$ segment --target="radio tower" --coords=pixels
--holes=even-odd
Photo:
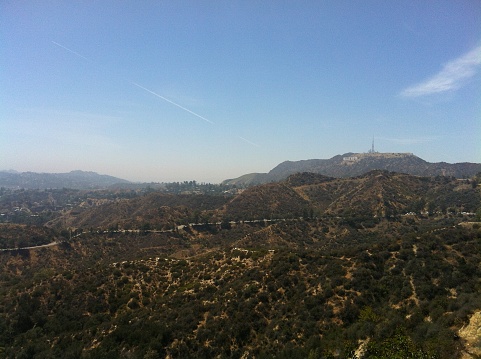
[[[370,153],[375,153],[374,142],[374,136],[372,141],[372,145],[371,149],[367,152]]]

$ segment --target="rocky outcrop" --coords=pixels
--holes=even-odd
[[[465,342],[465,348],[461,359],[472,359],[481,357],[481,311],[477,311],[472,315],[468,324],[459,330],[458,334]]]

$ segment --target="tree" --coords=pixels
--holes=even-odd
[[[431,355],[418,348],[409,337],[403,334],[396,334],[396,335],[381,342],[373,341],[369,342],[364,357],[369,358],[376,358],[383,359],[381,358],[400,359],[408,358],[421,359],[434,359],[438,357],[435,355]]]

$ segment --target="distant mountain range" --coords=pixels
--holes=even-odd
[[[67,173],[43,173],[27,172],[5,171],[0,171],[0,187],[34,189],[59,188],[86,189],[106,188],[118,184],[126,184],[131,182],[126,180],[107,175],[101,175],[95,172],[75,170]]]
[[[337,178],[352,177],[362,175],[373,170],[385,170],[393,172],[409,174],[419,176],[450,176],[458,178],[469,177],[481,172],[481,163],[458,163],[452,164],[444,162],[430,163],[410,153],[376,153],[347,153],[343,155],[338,155],[328,159],[315,159],[295,161],[285,161],[278,165],[267,173],[255,173],[247,174],[237,178],[225,180],[222,184],[241,185],[251,185],[260,184],[285,180],[289,175],[301,172],[309,172]]]
[[[281,163],[267,173],[250,173],[234,179],[228,179],[222,182],[223,185],[235,185],[246,186],[283,181],[293,174],[305,172],[319,174],[330,177],[341,178],[360,176],[374,170],[382,170],[419,176],[445,176],[459,178],[467,178],[481,172],[481,163],[458,163],[452,164],[444,162],[430,163],[410,153],[375,153],[349,153],[335,156],[329,159],[314,159],[295,161],[286,161]],[[66,173],[46,173],[7,171],[0,171],[0,187],[34,189],[59,188],[84,189],[98,189],[116,186],[135,188],[145,184],[134,183],[127,180],[107,175],[102,175],[95,172],[77,170]]]

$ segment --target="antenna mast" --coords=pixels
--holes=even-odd
[[[375,153],[374,140],[374,135],[373,137],[371,149],[367,152],[370,153]]]

